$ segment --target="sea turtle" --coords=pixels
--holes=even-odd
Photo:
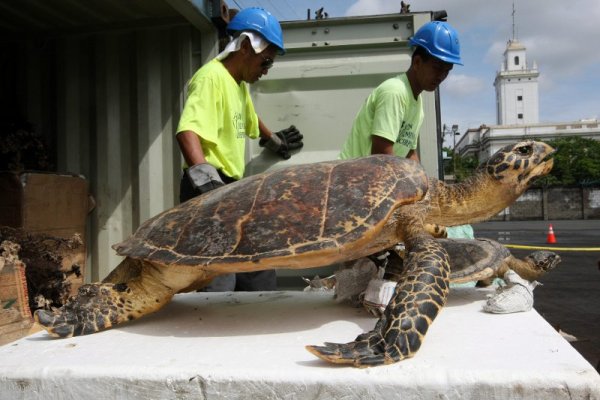
[[[451,267],[451,283],[462,283],[477,280],[480,287],[490,285],[495,278],[502,278],[508,270],[513,270],[522,278],[531,282],[536,280],[560,263],[561,257],[552,251],[542,250],[535,251],[521,259],[513,256],[509,250],[498,242],[489,239],[479,238],[473,240],[465,239],[442,239],[438,240],[449,254]]]
[[[559,264],[561,260],[560,256],[552,251],[540,250],[535,251],[521,259],[513,256],[509,250],[497,241],[485,238],[468,239],[458,238],[445,238],[436,240],[448,253],[450,268],[450,283],[461,284],[477,280],[477,286],[483,287],[491,285],[495,278],[503,278],[508,269],[514,271],[522,278],[531,282],[536,280]],[[358,301],[372,279],[380,277],[380,271],[381,267],[385,273],[381,282],[388,281],[401,281],[405,270],[405,264],[403,260],[405,253],[399,246],[395,247],[374,255],[343,264],[343,267],[330,276],[323,278],[303,279],[308,285],[308,290],[324,289],[331,290],[335,289],[335,294],[338,301],[349,299],[353,302]]]
[[[521,259],[513,256],[509,250],[497,241],[485,238],[468,239],[456,238],[436,239],[448,253],[450,265],[450,283],[464,283],[472,281],[478,281],[478,286],[489,286],[495,278],[502,278],[509,269],[514,271],[523,278],[529,281],[536,280],[560,263],[561,259],[559,255],[551,251],[539,250],[533,252]],[[404,268],[404,264],[401,257],[387,257],[390,261],[386,266],[386,273],[393,280],[400,280]]]
[[[408,251],[407,271],[384,315],[373,330],[358,337],[354,343],[306,347],[314,355],[335,363],[350,363],[360,367],[391,363],[413,355],[417,351],[430,324],[444,304],[448,290],[449,265],[446,251],[433,238],[426,227],[438,224],[449,226],[485,220],[505,208],[525,191],[533,179],[547,174],[552,168],[553,159],[546,159],[555,149],[542,142],[527,141],[502,148],[480,167],[479,172],[463,184],[449,185],[428,177],[417,162],[386,155],[378,155],[352,160],[340,160],[295,166],[249,177],[207,193],[167,210],[143,223],[131,237],[113,247],[124,259],[102,282],[85,285],[60,310],[37,310],[35,318],[52,336],[65,337],[96,332],[156,311],[170,301],[174,294],[198,289],[220,274],[276,268],[298,268],[317,267],[359,258],[404,242]]]

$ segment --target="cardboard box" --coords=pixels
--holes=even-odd
[[[0,249],[0,346],[18,339],[28,334],[33,322],[30,309],[25,274],[25,266],[15,253],[19,250],[11,251],[3,245]]]
[[[74,294],[83,282],[86,257],[85,235],[87,215],[94,207],[93,199],[89,194],[88,183],[84,177],[77,175],[37,172],[24,172],[18,173],[0,172],[0,225],[19,228],[31,233],[40,233],[68,239],[77,233],[81,236],[84,245],[77,249],[73,253],[63,256],[63,267],[68,270],[74,262],[81,267],[81,276],[72,280],[71,293]]]

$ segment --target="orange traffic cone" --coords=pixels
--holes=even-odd
[[[552,244],[556,243],[556,238],[553,229],[552,225],[550,223],[547,235],[547,242],[548,244]]]

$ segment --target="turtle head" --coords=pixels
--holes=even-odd
[[[491,177],[497,182],[512,188],[517,193],[523,193],[535,179],[545,176],[551,171],[553,164],[553,159],[548,157],[555,153],[555,149],[543,142],[529,141],[524,141],[511,145],[505,146],[498,151],[487,161],[480,166]]]
[[[537,270],[541,273],[544,273],[550,270],[555,268],[561,261],[561,257],[557,254],[551,251],[542,250],[533,252],[524,259],[531,264],[531,266]]]
[[[447,185],[431,179],[429,194],[430,207],[426,222],[449,226],[459,225],[487,220],[511,205],[518,197],[526,191],[534,179],[547,175],[552,169],[553,161],[550,157],[556,150],[545,143],[530,140],[503,147],[477,168],[477,172],[463,182]]]

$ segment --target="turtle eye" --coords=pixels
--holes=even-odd
[[[532,154],[532,146],[526,145],[528,146],[521,146],[518,148],[517,149],[518,154],[523,156]]]

